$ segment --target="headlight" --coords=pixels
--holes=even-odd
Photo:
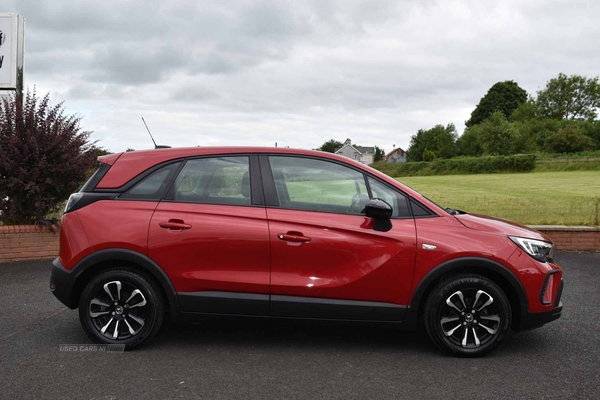
[[[553,244],[548,242],[532,239],[517,237],[509,236],[509,238],[523,250],[535,259],[541,262],[553,262],[554,248]]]

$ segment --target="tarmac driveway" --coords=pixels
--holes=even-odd
[[[395,330],[363,326],[281,321],[223,321],[189,325],[167,324],[151,343],[140,350],[122,353],[60,351],[60,344],[92,344],[79,325],[77,311],[68,310],[57,301],[48,289],[50,261],[0,264],[0,398],[160,399],[181,398],[265,399],[300,398],[363,398],[460,399],[482,398],[499,399],[528,398],[600,398],[600,253],[561,253],[556,257],[564,271],[563,317],[540,329],[519,334],[511,334],[496,352],[482,359],[463,359],[444,356],[432,346],[424,333],[402,333]]]

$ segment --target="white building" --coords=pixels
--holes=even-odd
[[[343,146],[340,148],[335,150],[335,154],[341,155],[350,158],[363,164],[369,164],[373,163],[373,159],[375,151],[375,147],[366,147],[362,146],[352,145],[350,139],[346,139]]]

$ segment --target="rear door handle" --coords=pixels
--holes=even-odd
[[[190,229],[192,226],[189,224],[184,223],[184,221],[179,219],[170,219],[169,221],[165,222],[159,222],[159,226],[166,229],[171,230],[176,230],[180,231],[186,229]]]
[[[277,235],[279,239],[284,241],[298,243],[306,243],[311,241],[311,238],[309,237],[304,236],[301,232],[293,231],[288,231],[290,232],[279,234]]]

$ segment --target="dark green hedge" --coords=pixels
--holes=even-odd
[[[501,172],[530,172],[534,170],[536,165],[536,155],[516,155],[512,156],[465,157],[447,159],[440,159],[429,162],[384,163],[375,163],[370,166],[392,177],[407,176],[443,175],[460,174],[500,173]]]

